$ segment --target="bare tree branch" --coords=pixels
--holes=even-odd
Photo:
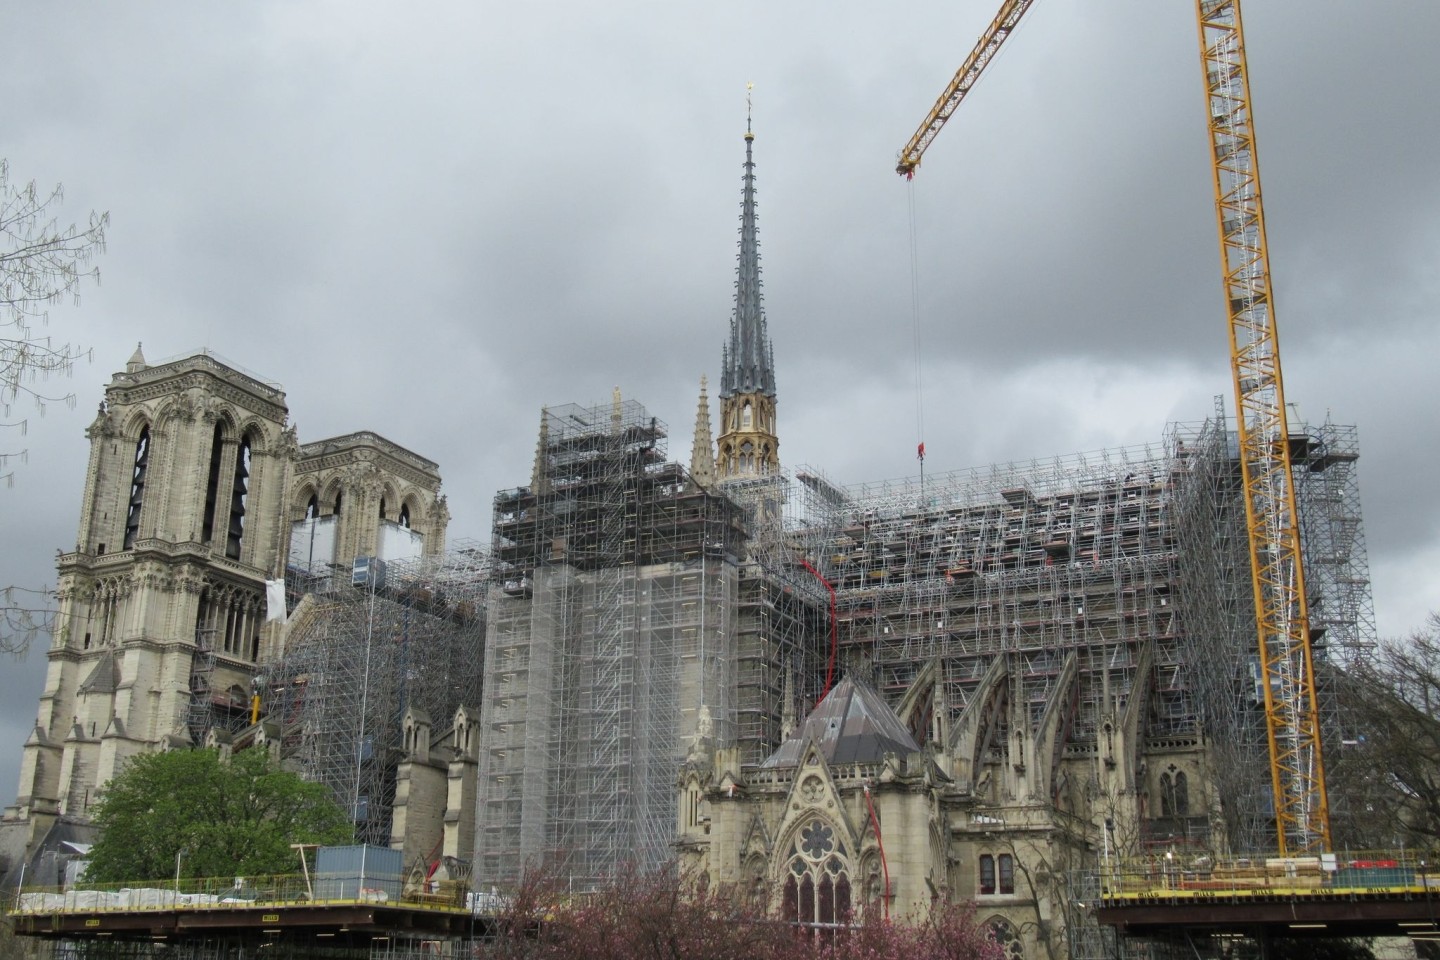
[[[1344,828],[1344,841],[1355,846],[1440,846],[1440,614],[1432,613],[1423,627],[1405,638],[1382,640],[1372,658],[1349,671],[1336,685],[1348,723],[1331,779],[1331,791],[1350,814],[1338,824]]]
[[[0,426],[25,434],[29,423],[15,412],[18,404],[43,415],[49,403],[75,404],[74,392],[53,393],[43,385],[52,379],[69,378],[76,360],[90,358],[90,351],[68,343],[58,343],[40,331],[48,325],[48,307],[69,298],[78,304],[81,282],[89,278],[99,282],[99,270],[91,262],[104,248],[109,214],[91,212],[86,226],[60,224],[57,211],[64,199],[61,185],[43,194],[33,180],[21,186],[11,185],[8,162],[0,157]],[[24,460],[26,451],[0,449],[0,470],[13,458]],[[0,479],[13,484],[13,473],[5,473]]]
[[[54,592],[48,588],[28,589],[13,587],[0,587],[0,655],[6,655],[16,659],[23,657],[36,637],[43,634],[48,635],[55,628],[56,611],[52,604],[55,598]]]

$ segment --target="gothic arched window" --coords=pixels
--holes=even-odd
[[[1189,812],[1188,779],[1185,773],[1182,771],[1175,774],[1174,783],[1174,798],[1175,814],[1179,816],[1187,816]]]
[[[1176,798],[1175,785],[1169,772],[1160,774],[1161,816],[1166,817],[1174,816],[1176,812]]]
[[[1002,917],[994,917],[987,924],[997,943],[1001,948],[1005,960],[1024,960],[1024,947],[1017,930],[1009,921]]]
[[[316,519],[319,515],[318,495],[312,494],[306,504],[304,519],[308,521]]]
[[[204,509],[202,520],[202,542],[209,543],[213,537],[224,446],[224,425],[218,421],[213,432],[210,460],[208,470]]]
[[[845,844],[837,838],[833,827],[824,820],[817,818],[809,821],[796,834],[791,844],[782,894],[782,911],[784,920],[807,925],[831,925],[848,923],[852,914],[850,872]]]
[[[240,559],[251,472],[252,440],[251,435],[247,433],[241,440],[237,453],[232,488],[227,535],[226,556],[236,560]]]
[[[128,550],[133,547],[138,534],[150,454],[150,432],[147,425],[141,431],[136,444],[131,488],[122,549]]]
[[[402,503],[398,520],[399,526],[408,529],[411,527],[411,520],[410,507],[408,503]]]
[[[741,417],[741,429],[746,430],[752,429],[753,423],[753,413],[752,404],[748,401],[742,406]]]

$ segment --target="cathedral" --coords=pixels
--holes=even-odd
[[[266,748],[303,775],[328,784],[354,816],[358,839],[395,846],[421,876],[449,876],[488,892],[545,863],[579,890],[602,884],[619,866],[676,863],[695,882],[764,901],[788,921],[824,927],[867,916],[920,917],[935,900],[970,899],[1013,957],[1108,957],[1087,880],[1118,856],[1265,848],[1274,832],[1237,452],[1223,412],[1142,446],[849,487],[781,465],[777,370],[762,299],[753,133],[746,127],[735,301],[719,374],[718,421],[702,378],[686,464],[668,455],[669,426],[618,390],[607,402],[542,409],[528,479],[495,495],[489,547],[446,548],[448,514],[437,464],[368,431],[301,444],[279,388],[204,353],[150,367],[139,350],[111,382],[95,422],[77,545],[59,557],[60,615],[16,801],[0,824],[0,851],[34,870],[58,842],[80,840],[97,791],[136,753],[199,746]],[[1338,663],[1374,639],[1351,427],[1291,424],[1304,550],[1314,557],[1312,635],[1321,661]]]

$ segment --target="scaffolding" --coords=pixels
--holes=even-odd
[[[1187,482],[1178,518],[1183,544],[1184,619],[1197,662],[1206,668],[1193,671],[1191,682],[1202,705],[1217,790],[1226,800],[1220,809],[1229,847],[1237,851],[1265,850],[1273,842],[1274,830],[1264,712],[1264,691],[1256,645],[1238,447],[1219,398],[1214,416],[1195,428],[1172,428],[1172,441],[1186,465]],[[1337,673],[1363,662],[1375,645],[1375,628],[1360,507],[1357,467],[1360,453],[1356,428],[1327,421],[1320,425],[1292,422],[1289,434],[1311,621],[1310,638],[1317,675],[1318,702],[1324,745],[1333,757],[1344,727],[1343,705],[1329,682]]]
[[[1170,518],[1176,464],[1164,446],[1150,445],[850,488],[838,498],[830,485],[807,484],[817,498],[816,511],[837,521],[820,561],[838,591],[840,641],[852,664],[863,664],[892,705],[899,702],[928,664],[937,664],[936,707],[952,723],[986,690],[985,678],[999,657],[1011,679],[1007,696],[1035,732],[1056,698],[1066,700],[1069,755],[1093,754],[1103,713],[1124,705],[1141,677],[1142,650],[1153,671],[1154,710],[1148,725],[1151,736],[1194,737],[1197,715],[1180,677],[1183,658],[1175,613],[1175,535]]]
[[[262,666],[256,684],[262,695],[263,724],[274,724],[284,762],[308,779],[325,784],[354,819],[356,843],[390,845],[397,767],[404,757],[402,721],[406,708],[416,707],[443,724],[462,706],[479,703],[489,557],[483,548],[460,541],[441,555],[387,564],[382,579],[374,565],[318,576],[294,569],[286,574],[292,612],[283,656]]]
[[[848,668],[865,672],[894,706],[933,664],[936,680],[932,708],[911,721],[945,728],[959,719],[979,696],[995,696],[994,671],[1003,670],[1006,710],[994,710],[992,744],[1006,744],[1017,722],[1031,739],[1060,710],[1065,758],[1096,757],[1104,718],[1123,715],[1132,700],[1141,710],[1135,769],[1144,770],[1144,756],[1215,750],[1210,768],[1224,801],[1225,838],[1212,837],[1211,810],[1142,781],[1131,784],[1139,802],[1140,843],[1227,843],[1235,849],[1263,849],[1274,834],[1268,802],[1268,757],[1255,682],[1256,642],[1237,455],[1221,409],[1201,425],[1173,425],[1160,443],[842,488],[810,469],[801,472],[816,564],[836,588],[840,643]],[[1359,451],[1353,428],[1328,424],[1291,430],[1302,480],[1297,484],[1313,607],[1320,611],[1316,642],[1327,662],[1348,663],[1374,645],[1374,632],[1355,469]],[[1058,760],[1048,783],[1060,803]],[[1002,759],[998,746],[980,762]]]
[[[1259,850],[1272,846],[1275,831],[1270,802],[1269,760],[1264,709],[1264,690],[1260,671],[1238,443],[1217,398],[1215,416],[1196,427],[1172,427],[1173,443],[1185,462],[1187,479],[1176,514],[1183,542],[1183,588],[1181,596],[1193,658],[1208,669],[1194,671],[1191,680],[1203,715],[1212,761],[1210,769],[1217,794],[1225,799],[1218,809],[1228,845],[1235,850]]]
[[[743,510],[749,536],[747,553],[739,571],[740,583],[735,621],[738,663],[735,675],[737,733],[732,743],[740,748],[742,764],[760,763],[778,748],[789,731],[783,728],[787,716],[801,721],[825,693],[829,657],[830,583],[807,559],[817,554],[829,531],[806,516],[803,507],[807,499],[796,485],[814,481],[810,474],[794,478],[779,472],[759,477],[725,481],[721,490]]]
[[[1349,668],[1364,662],[1376,646],[1376,629],[1361,511],[1358,475],[1359,445],[1356,427],[1336,424],[1328,419],[1320,425],[1301,424],[1291,432],[1297,504],[1301,519],[1302,544],[1306,561],[1306,580],[1311,596],[1309,610],[1312,639],[1318,655],[1335,666]]]
[[[601,885],[626,863],[650,868],[669,860],[676,823],[675,773],[696,742],[743,743],[752,755],[778,743],[782,675],[795,657],[805,619],[798,596],[814,597],[820,588],[769,575],[767,563],[785,552],[754,532],[773,527],[784,497],[728,487],[710,492],[696,485],[680,465],[665,461],[667,428],[637,403],[616,398],[608,405],[550,407],[543,412],[531,485],[498,493],[494,503],[493,547],[496,565],[488,609],[475,875],[480,885],[513,882],[525,868],[547,863],[580,891]],[[813,676],[813,663],[796,663],[797,673]]]

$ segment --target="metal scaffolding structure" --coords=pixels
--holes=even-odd
[[[326,784],[355,820],[356,842],[389,846],[397,769],[403,755],[402,717],[407,707],[418,707],[443,724],[462,706],[479,703],[489,560],[487,551],[462,541],[440,556],[390,563],[381,576],[373,563],[364,576],[350,570],[318,577],[292,570],[286,578],[292,609],[287,648],[279,659],[264,665],[256,683],[262,694],[263,723],[273,724],[285,762],[308,779]]]
[[[1196,737],[1197,712],[1182,677],[1184,657],[1176,613],[1176,540],[1170,513],[1175,483],[1175,459],[1158,444],[895,482],[849,488],[840,499],[827,491],[819,507],[839,521],[820,560],[839,592],[840,641],[851,662],[866,664],[883,694],[897,704],[925,668],[938,665],[934,710],[942,730],[960,718],[985,688],[986,676],[1001,659],[1011,678],[1010,703],[1021,704],[1032,735],[1063,687],[1070,692],[1068,753],[1095,752],[1103,715],[1148,691],[1153,707],[1147,726],[1151,736]],[[1007,712],[999,711],[995,742],[1011,734]]]
[[[531,484],[495,495],[492,552],[461,546],[437,561],[390,564],[387,579],[290,575],[294,615],[285,656],[263,668],[264,711],[290,760],[355,812],[358,839],[388,844],[403,712],[412,703],[438,720],[479,702],[482,729],[473,878],[479,886],[515,880],[525,868],[547,861],[579,890],[600,885],[626,863],[652,866],[669,860],[676,819],[675,772],[700,740],[739,745],[745,762],[759,762],[781,743],[786,726],[822,697],[830,662],[832,594],[838,668],[865,675],[897,707],[928,670],[935,680],[930,704],[909,714],[918,735],[944,738],[1004,671],[1007,709],[994,711],[993,742],[1035,737],[1058,709],[1064,713],[1064,759],[1098,756],[1104,725],[1133,716],[1135,754],[1210,751],[1209,769],[1222,804],[1183,801],[1137,781],[1138,842],[1263,848],[1273,832],[1236,448],[1221,409],[1203,425],[1172,426],[1161,443],[842,488],[812,470],[729,481],[705,490],[666,456],[666,425],[618,395],[610,404],[544,410]],[[1363,655],[1375,639],[1355,470],[1358,452],[1354,429],[1328,423],[1291,430],[1318,658],[1344,665]],[[1057,763],[1049,778],[1057,805],[1063,779]],[[203,707],[216,727],[213,692]]]
[[[1177,523],[1182,541],[1183,603],[1192,659],[1208,668],[1194,671],[1190,680],[1204,715],[1212,760],[1210,770],[1217,794],[1225,800],[1217,807],[1229,845],[1238,850],[1269,848],[1276,834],[1269,802],[1269,761],[1264,712],[1264,691],[1260,673],[1238,445],[1217,399],[1216,416],[1195,428],[1172,427],[1173,444],[1185,463],[1188,480],[1177,503]]]
[[[1274,831],[1264,716],[1264,691],[1254,634],[1253,593],[1250,589],[1238,445],[1218,400],[1215,416],[1194,428],[1172,427],[1172,443],[1185,462],[1187,479],[1178,511],[1187,631],[1198,664],[1191,681],[1202,704],[1217,791],[1226,799],[1220,810],[1230,846],[1237,850],[1263,849],[1273,841]],[[1375,645],[1376,635],[1360,506],[1357,467],[1359,448],[1356,428],[1327,422],[1317,425],[1295,422],[1289,432],[1310,611],[1310,636],[1317,672],[1321,727],[1327,749],[1338,747],[1344,722],[1339,699],[1330,695],[1334,668],[1348,668],[1365,659]]]
[[[813,597],[820,588],[769,575],[763,562],[784,552],[756,533],[784,500],[758,491],[707,491],[694,484],[681,466],[665,461],[666,426],[637,403],[616,398],[610,405],[551,407],[543,412],[531,485],[498,493],[494,505],[495,578],[489,595],[475,876],[480,885],[513,881],[525,868],[549,861],[577,890],[595,887],[627,863],[649,868],[669,860],[676,819],[675,773],[697,739],[746,744],[753,755],[778,743],[782,676],[798,655],[805,621],[803,597]],[[813,664],[795,662],[796,673],[813,676]]]
[[[850,668],[865,671],[896,706],[932,663],[938,671],[933,705],[914,722],[936,724],[942,735],[984,691],[998,659],[1011,679],[1006,695],[1021,712],[996,711],[994,742],[1004,743],[1016,715],[1032,738],[1060,699],[1067,726],[1066,757],[1095,755],[1104,718],[1139,705],[1137,750],[1196,751],[1208,745],[1223,810],[1225,836],[1212,836],[1212,810],[1140,783],[1140,843],[1225,843],[1237,850],[1263,849],[1273,841],[1263,706],[1256,707],[1257,649],[1236,448],[1222,413],[1199,427],[1173,426],[1162,443],[840,489],[813,471],[801,472],[816,564],[837,589],[840,646]],[[1305,547],[1314,575],[1310,588],[1317,657],[1344,664],[1363,654],[1375,639],[1355,471],[1358,450],[1353,427],[1292,427]]]

